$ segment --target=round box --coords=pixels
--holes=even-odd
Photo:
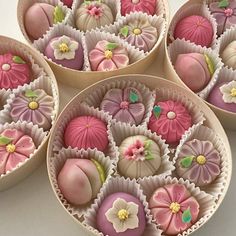
[[[68,211],[58,195],[58,190],[54,189],[55,184],[55,180],[52,179],[50,169],[51,159],[57,151],[54,148],[54,142],[56,134],[58,129],[62,123],[66,114],[68,110],[74,109],[75,105],[82,101],[90,95],[94,90],[100,86],[105,86],[107,83],[117,81],[122,79],[130,81],[134,81],[139,82],[145,85],[152,90],[156,88],[173,88],[176,94],[179,93],[183,94],[184,93],[193,104],[198,104],[202,111],[205,118],[204,124],[213,130],[222,140],[224,144],[227,155],[227,159],[229,168],[228,174],[226,178],[226,183],[222,192],[222,193],[216,202],[216,207],[212,211],[212,216],[218,208],[222,202],[225,196],[230,183],[231,176],[232,172],[232,159],[231,152],[228,140],[224,130],[219,121],[212,111],[207,105],[203,103],[201,99],[190,91],[170,81],[157,77],[153,76],[137,75],[126,75],[124,76],[116,76],[99,82],[93,85],[82,91],[72,99],[64,109],[60,115],[55,126],[54,127],[49,140],[47,155],[47,165],[50,182],[57,199],[69,215],[86,230],[89,231],[89,229],[84,226],[79,219],[82,219],[73,214]],[[95,235],[91,231],[91,235]],[[197,229],[193,229],[194,232]]]
[[[168,46],[171,41],[169,37],[169,32],[173,21],[174,20],[172,20],[168,29],[167,30],[167,38],[165,41],[165,51],[166,55],[165,68],[165,72],[168,78],[173,81],[188,89],[189,89],[185,84],[179,77],[176,72],[172,64],[168,51]],[[226,111],[213,105],[206,101],[205,101],[208,106],[213,110],[225,128],[231,129],[232,130],[236,130],[236,122],[235,124],[236,117],[236,113]],[[178,10],[176,14],[178,14],[183,11],[184,11],[189,8],[192,4],[200,4],[204,2],[201,0],[189,0]],[[176,17],[174,15],[173,19]],[[215,49],[216,51],[217,53],[217,49]]]
[[[34,171],[42,162],[45,159],[48,141],[48,139],[50,132],[49,132],[46,137],[47,138],[44,138],[42,143],[35,154],[28,160],[19,167],[8,173],[0,177],[0,191],[4,190],[8,188],[9,188],[22,180]],[[55,120],[59,112],[59,93],[57,83],[54,75],[51,69],[41,55],[35,50],[15,40],[4,36],[0,36],[0,41],[2,46],[6,46],[6,48],[20,48],[25,51],[27,55],[31,55],[34,60],[34,62],[38,65],[43,69],[47,76],[49,76],[53,83],[55,92],[57,95],[57,100],[58,98],[57,105],[53,108],[55,108],[55,118],[54,116]]]
[[[157,44],[153,50],[146,56],[142,59],[124,68],[113,71],[104,72],[88,71],[79,71],[66,68],[58,65],[50,60],[47,60],[53,71],[58,81],[64,84],[81,89],[83,89],[94,83],[106,78],[117,75],[121,75],[133,73],[143,73],[152,63],[155,59],[157,54],[158,53],[163,42],[164,36]],[[36,0],[18,0],[18,7],[17,11],[18,15],[18,23],[23,34],[28,43],[32,46],[32,42],[27,35],[24,25],[24,15],[27,9],[35,2],[41,2]],[[168,25],[169,19],[169,8],[167,0],[163,0],[164,7],[165,11],[164,17]]]

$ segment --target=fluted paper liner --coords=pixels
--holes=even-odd
[[[204,3],[198,2],[200,3],[194,3],[187,5],[186,5],[179,10],[175,15],[175,16],[172,20],[169,30],[169,32],[170,40],[173,41],[175,40],[174,35],[175,28],[178,22],[186,17],[193,15],[198,15],[202,16],[206,18],[211,22],[213,29],[213,35],[211,47],[214,49],[216,47],[217,37],[217,24],[215,19],[211,14],[206,4]]]
[[[139,124],[142,125],[147,126],[148,121],[152,111],[155,99],[154,93],[150,91],[150,89],[143,84],[135,81],[123,80],[117,80],[115,81],[106,83],[105,85],[98,86],[98,88],[84,99],[85,103],[92,107],[100,109],[99,108],[101,103],[106,93],[111,89],[117,88],[122,89],[124,89],[128,87],[133,87],[135,88],[141,93],[144,106],[145,106],[145,114],[141,123]]]
[[[203,141],[210,141],[213,145],[215,149],[219,152],[221,159],[221,163],[220,167],[221,171],[220,175],[217,177],[215,181],[208,185],[204,187],[199,187],[203,190],[208,193],[212,195],[217,199],[222,195],[224,189],[227,182],[228,171],[229,169],[228,155],[221,139],[213,130],[205,126],[197,126],[199,127],[194,127],[185,134],[180,142],[179,146],[177,148],[175,156],[173,161],[176,163],[176,161],[183,145],[187,142],[191,140],[196,139]]]
[[[146,215],[146,228],[143,235],[154,236],[161,236],[162,231],[153,223],[151,218],[150,215],[150,211],[148,208],[148,204],[146,201],[146,197],[144,196],[139,184],[134,180],[127,179],[118,177],[114,178],[111,178],[102,188],[97,198],[92,206],[87,212],[85,215],[85,219],[84,224],[87,228],[97,235],[99,235],[103,236],[104,234],[98,231],[96,225],[96,213],[97,213],[100,206],[105,198],[114,193],[120,192],[124,192],[132,195],[133,196],[138,198],[143,204]]]
[[[154,177],[149,177],[139,181],[142,190],[147,199],[148,203],[150,199],[154,192],[159,188],[169,184],[181,184],[185,186],[191,194],[198,202],[200,206],[199,218],[197,222],[188,229],[182,233],[177,235],[180,236],[185,236],[189,235],[203,225],[211,216],[215,210],[216,205],[214,197],[202,191],[192,183],[191,184],[188,180],[184,180],[181,178],[179,179],[171,177],[167,177],[163,178],[164,177],[152,176]]]
[[[47,33],[44,37],[34,41],[33,46],[34,47],[40,51],[43,56],[53,63],[56,64],[55,62],[51,61],[53,60],[49,58],[44,55],[44,52],[48,44],[53,38],[62,36],[64,35],[70,37],[80,43],[80,44],[83,48],[84,58],[84,62],[82,70],[86,71],[89,70],[89,66],[88,55],[87,49],[85,41],[84,34],[81,32],[72,28],[71,26],[62,24],[57,24],[47,32]],[[63,67],[62,65],[58,64],[56,65]]]
[[[90,51],[94,49],[97,43],[102,40],[106,40],[113,43],[116,43],[121,46],[127,49],[128,53],[128,56],[130,60],[129,63],[129,65],[134,63],[144,58],[145,56],[144,52],[137,49],[126,42],[119,37],[109,33],[97,31],[95,30],[91,30],[91,31],[86,33],[85,35],[85,39],[88,53],[90,53]]]
[[[104,3],[111,9],[113,17],[115,22],[120,16],[120,10],[119,12],[120,6],[120,2],[116,0],[102,0],[103,4]],[[72,14],[68,18],[66,23],[75,28],[77,28],[75,23],[76,21],[76,12],[79,7],[84,3],[84,0],[75,0],[72,6]],[[110,26],[111,24],[107,25]],[[98,29],[100,28],[95,28]]]
[[[157,29],[157,33],[158,35],[156,43],[152,49],[148,52],[144,53],[147,55],[158,47],[162,41],[165,35],[166,31],[166,23],[165,19],[160,16],[155,16],[157,15],[152,16],[145,13],[139,12],[135,12],[131,13],[125,17],[122,17],[112,25],[110,26],[106,26],[101,28],[102,31],[115,34],[116,35],[118,35],[121,28],[128,24],[128,23],[133,21],[136,20],[144,20],[148,21],[151,25]],[[137,46],[136,48],[140,50]]]
[[[89,202],[88,204],[84,205],[80,205],[76,206],[69,203],[63,195],[58,185],[57,179],[58,175],[59,174],[67,159],[90,159],[92,158],[99,162],[103,167],[106,175],[106,179],[105,183],[109,181],[109,179],[115,171],[115,167],[114,160],[112,160],[108,157],[104,157],[106,156],[101,152],[94,149],[86,149],[88,150],[80,149],[82,150],[69,148],[68,149],[62,148],[60,152],[53,157],[50,157],[49,174],[58,197],[66,209],[74,216],[82,217],[91,205],[93,203],[94,199]]]
[[[65,19],[61,22],[61,24],[65,24],[68,20],[71,14],[71,10],[64,5],[63,4],[61,1],[57,0],[31,0],[29,1],[22,1],[20,5],[19,3],[18,15],[20,27],[24,36],[28,41],[32,42],[34,41],[27,33],[25,29],[24,22],[24,17],[27,10],[35,3],[47,3],[54,6],[60,6],[65,15]],[[49,28],[51,29],[56,25],[58,24],[53,24],[53,26]],[[45,34],[47,33],[46,31]]]
[[[99,111],[96,109],[88,107],[86,104],[78,103],[74,103],[76,104],[71,104],[71,105],[70,109],[68,109],[60,123],[57,123],[58,127],[56,131],[55,138],[53,146],[53,152],[57,152],[61,150],[64,146],[65,148],[64,141],[64,133],[67,126],[70,121],[74,118],[81,116],[93,116],[101,120],[102,121],[107,124],[107,133],[109,142],[108,146],[104,152],[106,156],[110,156],[112,160],[113,159],[117,159],[117,151],[110,130],[110,120],[104,112]]]
[[[59,107],[59,95],[57,92],[56,86],[55,85],[49,77],[45,76],[42,76],[30,83],[18,88],[18,89],[13,90],[13,92],[9,97],[3,111],[0,112],[0,123],[4,123],[7,122],[9,123],[13,121],[10,114],[11,110],[11,107],[12,103],[16,97],[18,95],[24,91],[31,89],[32,90],[41,89],[45,91],[46,93],[54,98],[54,109],[51,115],[52,122],[52,126],[55,122],[56,115]]]
[[[217,81],[219,72],[223,65],[223,64],[216,51],[215,51],[210,48],[202,47],[193,43],[187,42],[183,40],[178,39],[173,42],[173,44],[172,42],[168,48],[168,52],[173,68],[179,54],[192,53],[197,53],[206,54],[209,56],[213,63],[215,67],[215,71],[212,77],[209,82],[203,90],[197,93],[200,97],[204,96],[205,91],[209,90]]]
[[[175,168],[173,164],[170,160],[169,154],[170,152],[168,148],[169,147],[161,137],[155,134],[148,130],[144,127],[139,127],[131,126],[126,124],[118,123],[114,123],[116,124],[112,124],[111,129],[115,144],[116,144],[117,148],[121,145],[122,141],[128,137],[138,135],[143,135],[152,140],[159,146],[160,150],[161,160],[161,164],[155,175],[162,176],[166,176],[171,175]],[[118,157],[119,155],[119,150],[118,152]]]
[[[34,158],[35,155],[42,146],[42,144],[46,137],[46,133],[42,130],[44,129],[39,129],[38,126],[31,124],[33,123],[22,122],[18,121],[18,122],[14,123],[16,122],[1,124],[0,125],[0,133],[7,129],[16,129],[21,131],[32,138],[36,147],[35,151],[31,154],[30,154],[29,158],[22,162],[17,165],[13,170],[6,172],[6,174],[4,174],[0,175],[0,179],[10,174],[15,170],[19,168],[26,163],[29,159]]]
[[[3,112],[1,111],[5,109],[4,108],[6,105],[7,100],[9,97],[11,93],[11,92],[10,90],[6,91],[4,90],[0,90],[0,111],[1,109],[0,113]],[[0,123],[2,123],[1,117],[0,119]]]

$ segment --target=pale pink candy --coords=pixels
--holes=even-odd
[[[14,56],[10,53],[7,54],[1,55],[0,56],[0,89],[12,89],[16,88],[21,85],[23,85],[30,82],[30,68],[28,64],[26,63],[17,63],[13,61]]]
[[[149,122],[148,127],[152,132],[156,132],[157,134],[162,136],[162,138],[166,140],[168,144],[177,144],[180,140],[182,136],[185,132],[187,130],[191,127],[192,123],[192,119],[191,116],[188,111],[184,106],[182,103],[170,100],[167,101],[159,102],[155,105],[160,106],[161,110],[159,117],[156,117],[153,112]],[[169,119],[167,115],[171,113],[175,115],[175,117],[173,118]]]
[[[90,51],[89,56],[90,63],[91,65],[91,69],[94,71],[110,71],[126,67],[129,63],[129,58],[127,49],[121,46],[119,46],[116,48],[112,50],[112,55],[113,54],[111,59],[107,59],[105,55],[106,48],[107,46],[110,42],[106,41],[107,40],[102,40],[97,43],[94,49]]]
[[[121,3],[121,12],[123,16],[132,12],[138,11],[146,13],[150,15],[154,15],[156,11],[156,2],[160,0],[122,0]]]
[[[157,224],[160,224],[161,228],[165,234],[170,235],[176,235],[186,230],[197,221],[199,212],[199,205],[197,201],[190,193],[184,185],[178,184],[171,184],[163,187],[158,188],[154,193],[151,198],[149,202],[149,207],[153,216]],[[183,212],[188,209],[189,209],[191,213],[192,218],[190,223],[184,223],[182,220],[182,216]],[[174,214],[170,208],[172,203],[178,203],[180,207],[179,211]]]
[[[30,122],[36,124],[46,130],[50,129],[51,125],[51,118],[53,110],[54,105],[54,101],[52,97],[46,94],[44,90],[40,89],[34,90],[34,91],[38,96],[35,98],[29,98],[25,96],[25,91],[20,94],[16,96],[11,105],[11,110],[10,114],[13,120],[14,121],[18,121],[18,120]],[[37,109],[30,109],[29,107],[29,103],[33,101],[39,104]]]
[[[0,145],[0,174],[4,174],[8,171],[10,171],[16,167],[19,163],[23,162],[27,159],[29,158],[30,154],[32,154],[36,148],[34,143],[31,137],[16,129],[5,129],[0,135],[8,138],[12,139],[11,144],[15,145],[15,151],[11,153],[6,150],[6,145]]]
[[[136,89],[132,87],[128,87],[123,90],[121,89],[112,89],[108,91],[104,97],[102,102],[100,105],[100,109],[108,113],[113,116],[113,118],[119,121],[131,124],[139,125],[142,121],[145,113],[145,107],[143,103],[141,102],[143,101],[141,93]],[[138,98],[137,102],[133,103],[130,101],[129,96],[131,91],[137,94]]]
[[[179,38],[180,39],[184,39],[194,43],[198,45],[209,47],[211,46],[213,38],[213,28],[211,23],[207,18],[197,15],[193,15],[184,18],[178,22],[175,28],[174,35],[175,39]]]

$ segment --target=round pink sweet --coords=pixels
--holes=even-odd
[[[206,86],[209,82],[211,78],[211,75],[208,68],[204,55],[200,53],[189,53],[185,54],[179,54],[175,63],[174,67],[176,71],[176,72],[181,79],[192,91],[197,92],[198,92],[205,88]]]
[[[21,85],[23,85],[30,82],[30,68],[28,64],[22,60],[19,56],[15,56],[10,53],[2,55],[0,55],[0,89],[12,89],[16,88]]]
[[[180,39],[184,39],[202,46],[210,47],[213,39],[213,28],[210,22],[207,18],[197,15],[194,15],[184,18],[178,22],[175,28],[174,35],[175,39],[179,38]]]
[[[223,99],[223,96],[220,90],[220,87],[228,83],[226,82],[222,82],[224,83],[220,83],[215,86],[210,93],[207,99],[208,102],[222,109],[227,111],[236,113],[236,104],[234,103],[225,103]]]
[[[141,236],[143,233],[145,229],[146,225],[146,219],[145,214],[144,207],[140,200],[133,196],[129,194],[122,192],[117,192],[105,198],[98,210],[96,219],[98,229],[105,235],[114,236]],[[113,206],[113,202],[119,198],[124,200],[127,202],[132,202],[138,205],[138,214],[137,214],[139,221],[139,225],[137,228],[133,229],[129,229],[124,232],[117,233],[113,227],[112,223],[109,222],[106,217],[106,212]]]
[[[49,28],[49,27],[53,26],[54,18],[54,6],[51,5],[46,3],[35,3],[26,11],[25,16],[24,22],[26,30],[29,36],[33,38],[33,39],[37,39],[43,36]]]
[[[31,137],[16,129],[5,129],[0,135],[0,137],[5,137],[11,140],[9,143],[5,144],[1,143],[0,146],[0,175],[4,174],[8,171],[10,171],[16,167],[19,163],[23,162],[35,151],[36,147]]]
[[[156,11],[156,4],[157,0],[122,0],[121,3],[121,14],[124,16],[132,12],[139,11],[137,12],[142,12],[146,13],[150,15],[154,15]]]
[[[71,8],[73,3],[73,0],[61,0],[67,7]]]
[[[107,148],[108,144],[108,140],[107,127],[105,123],[99,119],[95,117],[91,116],[80,116],[70,121],[65,130],[64,137],[64,141],[66,146],[68,147],[77,148],[81,149],[96,148],[101,151],[103,151]]]
[[[79,44],[78,48],[75,52],[75,55],[73,59],[66,59],[58,60],[56,59],[54,54],[54,50],[51,45],[51,43],[57,40],[62,37],[56,37],[52,39],[51,39],[48,44],[44,51],[44,55],[51,59],[51,60],[57,64],[64,66],[64,67],[76,70],[81,70],[82,66],[83,68],[84,60],[84,54],[82,45],[78,42],[77,43]],[[76,41],[75,39],[71,38],[71,40]]]
[[[163,140],[164,138],[168,144],[177,145],[180,140],[185,132],[187,130],[191,127],[192,123],[192,119],[190,114],[187,109],[186,109],[182,103],[170,100],[167,101],[159,102],[155,105],[159,107],[161,111],[158,117],[153,112],[149,122],[148,127],[152,132],[156,132],[157,134],[162,136]]]
[[[162,187],[158,188],[154,193],[151,198],[149,202],[149,207],[154,219],[158,225],[160,225],[162,230],[164,231],[165,235],[177,235],[188,229],[190,227],[197,221],[199,212],[199,204],[196,199],[192,196],[185,186],[180,184],[172,184]],[[183,212],[188,209],[189,209],[191,213],[191,222],[187,223],[183,222],[182,218]],[[180,204],[174,213],[172,210],[173,209],[171,206],[172,203]]]

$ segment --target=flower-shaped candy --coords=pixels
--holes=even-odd
[[[50,96],[46,94],[44,90],[40,89],[33,90],[35,91],[29,90],[23,92],[16,96],[11,105],[11,110],[10,114],[13,120],[14,121],[18,121],[18,120],[30,122],[37,125],[45,130],[46,130],[50,129],[51,125],[52,118],[51,118],[54,106],[54,102],[53,97]]]
[[[105,40],[102,40],[97,43],[94,49],[90,51],[89,56],[90,63],[91,65],[91,69],[94,71],[110,71],[126,67],[129,63],[129,58],[127,49],[122,46],[118,44],[109,42]]]
[[[231,81],[231,82],[220,87],[220,90],[223,95],[223,99],[225,103],[235,103],[236,105],[236,81]]]
[[[30,154],[32,154],[36,148],[34,143],[31,137],[16,129],[5,129],[0,135],[0,175],[12,170],[13,169],[20,163],[25,161],[25,160],[29,158]]]
[[[13,56],[12,54],[8,53],[9,54],[0,55],[0,89],[12,89],[16,88],[21,85],[23,85],[30,82],[30,68],[29,66],[21,57],[17,56]]]
[[[118,121],[124,122],[133,125],[133,124],[138,125],[141,123],[144,116],[145,111],[145,107],[143,103],[142,102],[142,96],[140,92],[135,88],[131,87],[128,87],[123,90],[124,89],[117,89],[115,88],[108,91],[105,95],[101,104],[100,105],[100,109],[104,111],[109,113],[112,117]]]
[[[178,233],[181,233],[186,230],[197,221],[199,212],[199,205],[197,201],[189,192],[184,185],[178,184],[171,184],[159,188],[155,191],[151,198],[149,202],[149,207],[154,218],[156,223],[160,225],[165,234],[170,235],[178,235]]]
[[[163,139],[164,139],[170,144],[177,144],[180,140],[185,131],[189,129],[192,124],[192,120],[191,116],[188,111],[184,106],[182,103],[173,101],[172,100],[168,100],[168,101],[159,102],[155,105],[153,109],[153,113],[151,117],[148,125],[149,129],[153,132],[155,132],[159,135],[161,135]]]
[[[202,141],[195,139],[184,144],[178,156],[176,165],[176,169],[178,176],[189,180],[194,183],[198,186],[204,186],[209,184],[213,182],[220,173],[220,166],[221,160],[219,152],[214,148],[213,144],[209,141]]]

